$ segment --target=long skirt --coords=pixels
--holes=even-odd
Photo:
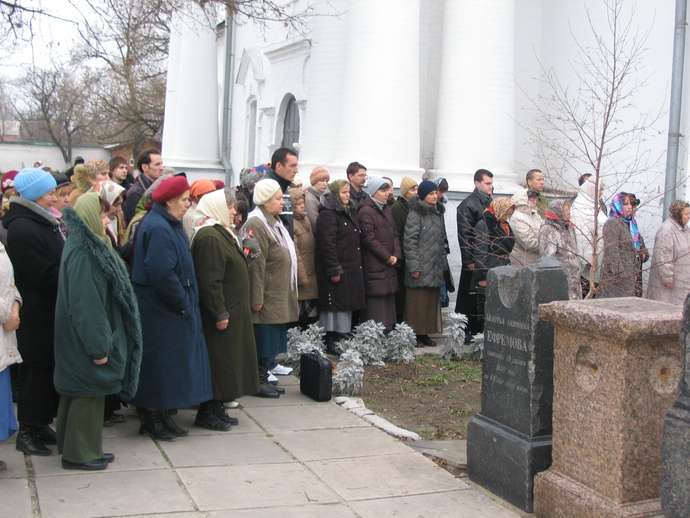
[[[406,296],[405,320],[417,335],[421,335],[436,334],[441,332],[441,312],[439,294],[438,288],[408,288]]]
[[[10,368],[5,368],[0,374],[0,441],[5,441],[17,431],[17,424],[14,413],[10,376]]]
[[[346,334],[351,332],[352,328],[352,319],[353,313],[350,311],[333,311],[321,310],[319,317],[319,322],[325,331]]]
[[[256,343],[258,361],[260,365],[268,369],[272,369],[275,365],[275,357],[279,354],[287,351],[287,324],[254,324],[254,331]]]
[[[396,298],[395,293],[387,296],[380,296],[376,297],[370,296],[366,298],[366,308],[362,313],[362,321],[373,320],[383,324],[387,331],[393,330],[396,322]]]
[[[103,456],[102,443],[102,437],[104,406],[105,397],[72,397],[62,395],[60,399],[56,430],[57,434],[58,452],[62,455],[63,459],[71,462],[80,463],[95,461]]]

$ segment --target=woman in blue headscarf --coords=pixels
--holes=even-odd
[[[597,296],[601,298],[616,297],[631,297],[636,296],[636,284],[639,268],[639,257],[644,247],[644,243],[634,216],[634,196],[620,191],[613,197],[609,213],[609,217],[603,227],[603,256],[599,291]]]

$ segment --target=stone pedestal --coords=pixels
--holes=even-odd
[[[690,515],[690,297],[685,303],[683,329],[681,335],[681,346],[683,350],[683,377],[680,383],[680,392],[675,402],[666,414],[663,431],[662,448],[661,506],[666,518],[681,518]]]
[[[490,270],[485,305],[485,343],[482,375],[481,412],[471,420],[468,426],[467,443],[468,470],[469,478],[524,510],[531,513],[533,476],[546,468],[551,464],[551,416],[553,389],[552,367],[553,361],[553,326],[538,319],[538,304],[568,298],[567,279],[558,262],[550,257],[535,265],[520,269],[508,266]]]
[[[638,298],[615,298],[609,299],[551,303],[540,307],[540,317],[555,325],[556,333],[554,370],[555,390],[553,413],[553,464],[549,470],[538,475],[535,480],[535,514],[539,517],[589,517],[606,518],[658,516],[660,512],[659,489],[661,466],[660,451],[663,416],[674,400],[681,374],[681,357],[678,339],[681,323],[681,307]]]

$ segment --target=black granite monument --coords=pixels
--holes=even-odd
[[[554,332],[552,324],[538,319],[538,304],[568,299],[568,289],[566,276],[558,261],[552,258],[545,258],[537,264],[523,268],[507,266],[489,270],[485,306],[484,353],[482,372],[481,410],[468,424],[467,445],[468,472],[470,479],[527,512],[533,512],[533,479],[535,474],[548,468],[551,464],[553,383],[553,354]]]

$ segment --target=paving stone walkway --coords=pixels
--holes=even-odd
[[[424,518],[513,518],[521,515],[481,491],[464,479],[456,478],[419,453],[333,403],[316,403],[301,395],[295,377],[281,378],[289,393],[278,400],[242,398],[242,409],[230,411],[240,419],[240,425],[227,434],[192,428],[193,411],[181,411],[176,420],[190,429],[190,436],[171,443],[158,443],[137,434],[138,422],[130,413],[125,423],[104,430],[104,448],[116,455],[116,460],[107,471],[95,473],[69,472],[61,469],[58,457],[24,457],[15,450],[13,441],[0,445],[0,458],[8,463],[8,470],[0,475],[0,518],[91,518],[95,517],[166,518]]]

